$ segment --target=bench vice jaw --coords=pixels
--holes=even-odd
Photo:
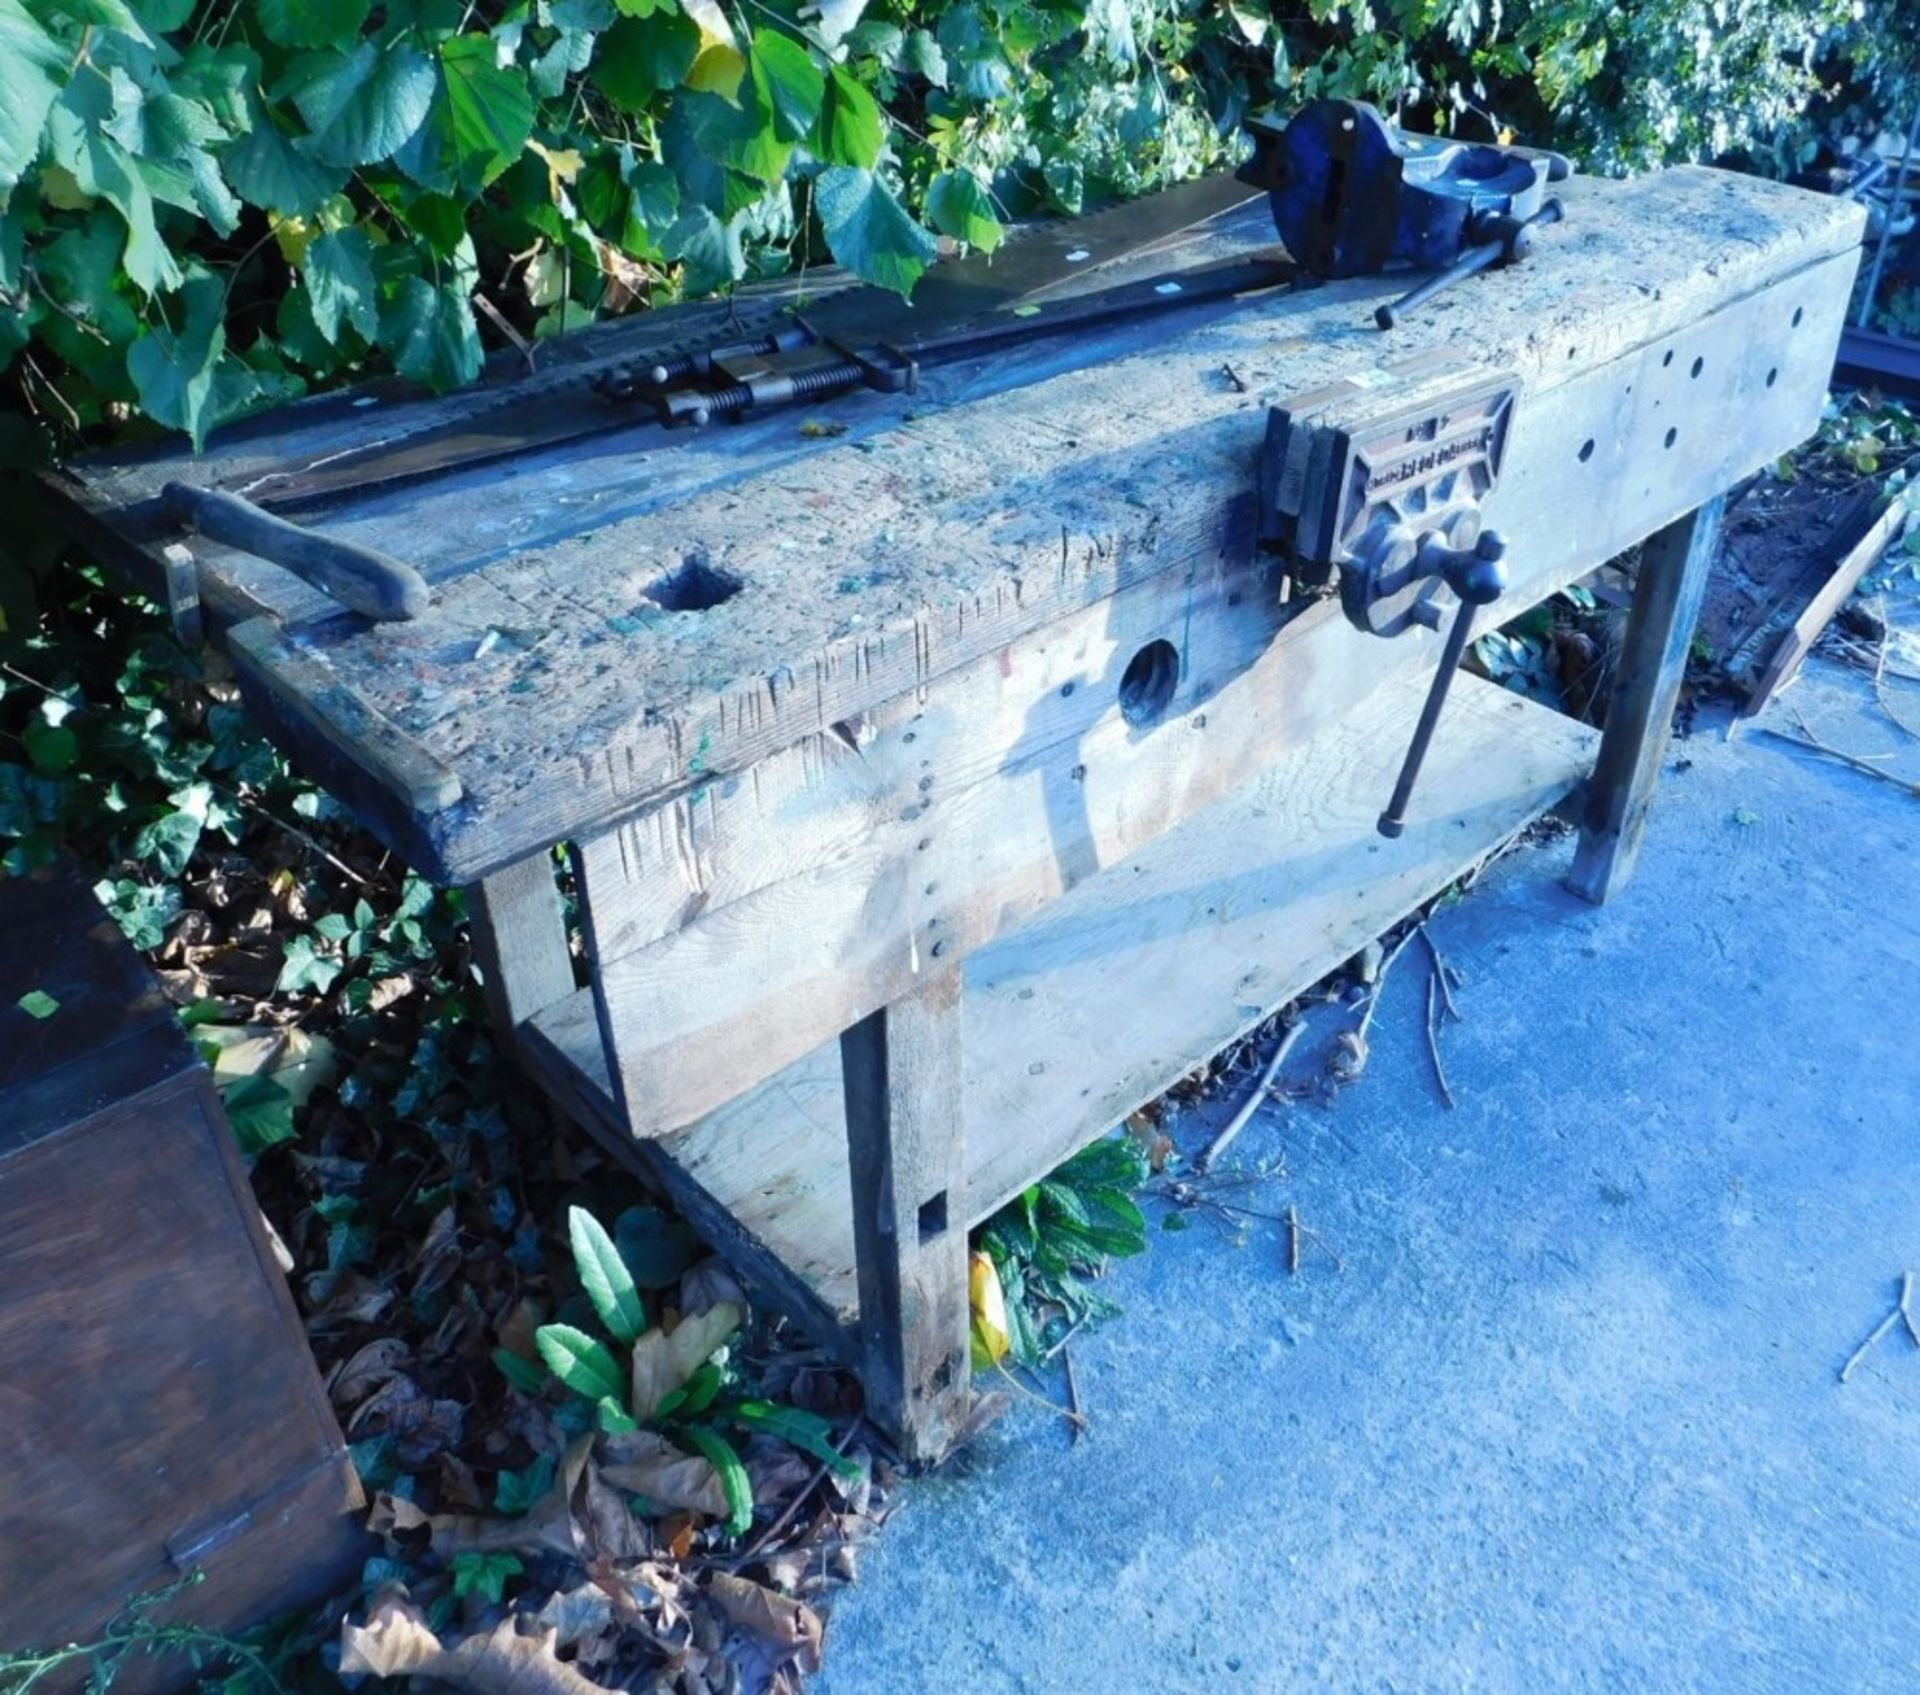
[[[1392,797],[1378,824],[1383,836],[1402,833],[1408,801],[1479,608],[1495,602],[1507,585],[1504,538],[1482,524],[1482,504],[1498,479],[1517,399],[1517,380],[1509,376],[1461,378],[1456,374],[1411,397],[1403,391],[1376,407],[1355,406],[1345,391],[1337,425],[1324,418],[1332,395],[1271,409],[1260,475],[1261,541],[1287,556],[1295,584],[1324,588],[1336,578],[1342,610],[1357,630],[1388,639],[1414,628],[1439,629],[1450,601],[1456,608],[1444,640],[1441,661]]]

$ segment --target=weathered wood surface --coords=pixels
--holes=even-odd
[[[619,1050],[622,1100],[636,1134],[655,1134],[689,1122],[905,990],[928,959],[961,957],[1258,771],[1279,752],[1323,734],[1392,673],[1430,668],[1440,642],[1424,631],[1385,641],[1355,632],[1331,603],[1282,607],[1272,564],[1245,547],[1199,552],[1093,606],[1070,611],[920,690],[814,735],[577,847],[604,1023]],[[1774,384],[1727,422],[1741,395],[1744,348],[1781,314],[1797,279],[1735,302],[1673,345],[1654,343],[1525,402],[1488,518],[1509,534],[1514,584],[1494,616],[1507,618],[1719,489],[1793,430],[1825,376],[1820,349],[1781,351]],[[1153,725],[1131,723],[1115,708],[1128,662],[1156,638],[1173,642],[1182,672],[1164,715]]]
[[[233,1633],[324,1594],[357,1571],[370,1548],[358,1517],[362,1495],[210,1081],[158,987],[78,875],[40,870],[0,883],[0,1221],[0,1651],[94,1639],[129,1598],[200,1570],[206,1579],[169,1611]],[[188,1680],[185,1664],[136,1661],[127,1668],[130,1691]],[[34,1020],[16,1002],[34,988],[60,1003],[48,1019]]]
[[[833,408],[847,437],[803,444],[795,413],[637,453],[628,436],[375,498],[330,519],[342,534],[414,560],[437,585],[439,606],[420,624],[367,629],[339,614],[311,621],[284,639],[282,657],[317,665],[458,777],[462,798],[412,827],[382,819],[400,850],[429,872],[466,881],[548,842],[598,829],[909,691],[1133,582],[1247,547],[1244,519],[1267,403],[1439,356],[1522,375],[1521,429],[1547,396],[1622,356],[1689,332],[1773,283],[1804,285],[1739,348],[1738,369],[1714,371],[1728,481],[1813,427],[1858,238],[1858,209],[1777,185],[1687,168],[1620,183],[1580,180],[1568,184],[1569,221],[1544,235],[1534,259],[1458,290],[1387,338],[1369,325],[1371,306],[1401,285],[1397,278],[1364,279],[1102,336],[983,368],[942,373],[919,398],[856,397]],[[1590,483],[1554,522],[1666,475],[1651,398],[1641,391],[1598,420]],[[250,689],[288,744],[332,761],[327,778],[358,804],[387,781],[323,747],[279,658],[256,647],[245,663]],[[692,560],[734,576],[741,592],[705,612],[661,612],[648,589]]]
[[[1570,790],[1591,763],[1594,732],[1471,676],[1459,678],[1429,763],[1430,790],[1445,806],[1416,811],[1403,838],[1386,842],[1373,827],[1424,692],[1419,678],[1402,676],[1362,702],[1313,746],[1284,748],[1269,770],[1118,865],[1062,897],[1044,915],[965,960],[962,1087],[968,1223],[974,1222],[1316,980]],[[729,1252],[780,1266],[812,1292],[787,1301],[812,1317],[811,1333],[828,1337],[857,1311],[838,1044],[830,1041],[765,1084],[675,1135],[634,1148],[730,1222]],[[605,1065],[592,995],[585,992],[535,1018],[528,1030],[529,1062],[616,1146],[626,1131]]]
[[[541,852],[495,873],[466,891],[474,949],[493,1026],[502,1039],[511,1042],[521,1023],[569,996],[576,986],[563,906],[551,853]]]
[[[1583,830],[1567,885],[1593,904],[1605,903],[1632,876],[1669,737],[1672,718],[1715,551],[1724,504],[1718,495],[1648,539],[1636,578],[1619,673],[1607,712],[1605,733],[1584,809]]]
[[[858,1289],[858,1327],[868,1411],[886,1428],[901,1434],[911,1462],[936,1462],[959,1436],[969,1404],[970,1352],[961,975],[957,968],[932,971],[911,992],[847,1029],[840,1040],[852,1238]]]

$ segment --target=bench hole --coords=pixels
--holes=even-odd
[[[1670,427],[1666,432],[1664,440],[1665,447],[1670,449],[1674,446],[1677,439],[1677,427]]]
[[[1704,370],[1704,357],[1697,357],[1693,360],[1690,370],[1690,377],[1697,380]]]
[[[1594,438],[1587,438],[1577,453],[1580,462],[1584,463],[1590,460],[1595,450],[1596,444]]]
[[[1792,315],[1791,322],[1791,327],[1798,328],[1802,322],[1804,317],[1804,307],[1796,307]]]
[[[918,1223],[919,1239],[922,1245],[930,1244],[945,1234],[948,1228],[948,1196],[946,1191],[942,1191],[921,1204],[918,1210]]]
[[[1778,373],[1777,368],[1770,368],[1766,375],[1765,382],[1765,386],[1771,388],[1777,380]]]
[[[1670,349],[1665,352],[1662,362],[1663,368],[1670,366],[1672,364],[1674,356],[1673,350]]]
[[[703,558],[691,557],[678,566],[654,579],[647,587],[646,594],[657,605],[670,612],[694,612],[708,610],[738,595],[743,585],[740,579],[707,563]]]
[[[1144,726],[1157,721],[1164,713],[1177,690],[1180,670],[1180,656],[1173,644],[1165,639],[1155,639],[1139,649],[1128,663],[1120,682],[1119,699],[1122,716],[1129,725]]]

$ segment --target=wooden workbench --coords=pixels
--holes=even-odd
[[[1472,281],[1387,335],[1370,313],[1405,283],[1377,277],[1220,305],[934,373],[916,395],[831,402],[832,437],[790,411],[692,435],[636,430],[331,506],[324,527],[413,561],[436,588],[423,621],[372,626],[266,564],[195,541],[200,599],[269,731],[425,874],[471,887],[497,1018],[554,1094],[669,1186],[721,1247],[818,1338],[864,1368],[875,1411],[916,1455],[937,1453],[966,1404],[965,1228],[1357,949],[1578,783],[1597,757],[1591,732],[1472,678],[1460,679],[1402,839],[1373,833],[1438,648],[1425,632],[1386,641],[1357,632],[1327,598],[1281,598],[1277,565],[1254,547],[1255,477],[1269,406],[1309,397],[1326,420],[1451,374],[1511,373],[1520,391],[1502,476],[1485,509],[1512,544],[1503,619],[1651,536],[1574,881],[1600,899],[1630,868],[1708,559],[1718,496],[1816,427],[1858,253],[1858,208],[1788,188],[1690,167],[1621,182],[1575,179],[1528,263]],[[544,350],[546,374],[434,401],[380,389],[293,407],[217,438],[192,476],[225,483],[394,437],[538,382],[717,330],[722,310],[697,306],[608,327]],[[164,456],[92,461],[52,480],[78,529],[157,588],[171,540],[125,517],[182,466]],[[1151,269],[1272,245],[1259,204],[1152,258]],[[576,990],[552,870],[557,843],[578,869],[591,982]],[[744,303],[749,327],[779,311],[779,288]]]

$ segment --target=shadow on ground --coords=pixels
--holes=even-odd
[[[1569,842],[1513,856],[1432,928],[1466,982],[1444,1042],[1458,1110],[1440,1106],[1424,1047],[1424,961],[1389,980],[1366,1077],[1331,1109],[1266,1112],[1235,1145],[1233,1163],[1285,1162],[1254,1206],[1293,1203],[1344,1261],[1287,1273],[1280,1231],[1261,1225],[1239,1247],[1204,1225],[1166,1237],[1112,1280],[1127,1316],[1073,1346],[1092,1431],[1076,1448],[1044,1413],[1025,1406],[987,1436],[965,1472],[916,1485],[833,1614],[824,1691],[1191,1690],[1909,1692],[1920,1688],[1920,1351],[1897,1331],[1840,1387],[1835,1374],[1920,1262],[1920,801],[1907,792],[1704,717],[1695,737],[1675,744],[1636,881],[1611,908],[1595,912],[1562,891]],[[1901,741],[1844,673],[1819,668],[1785,698],[1836,745],[1871,752]]]

